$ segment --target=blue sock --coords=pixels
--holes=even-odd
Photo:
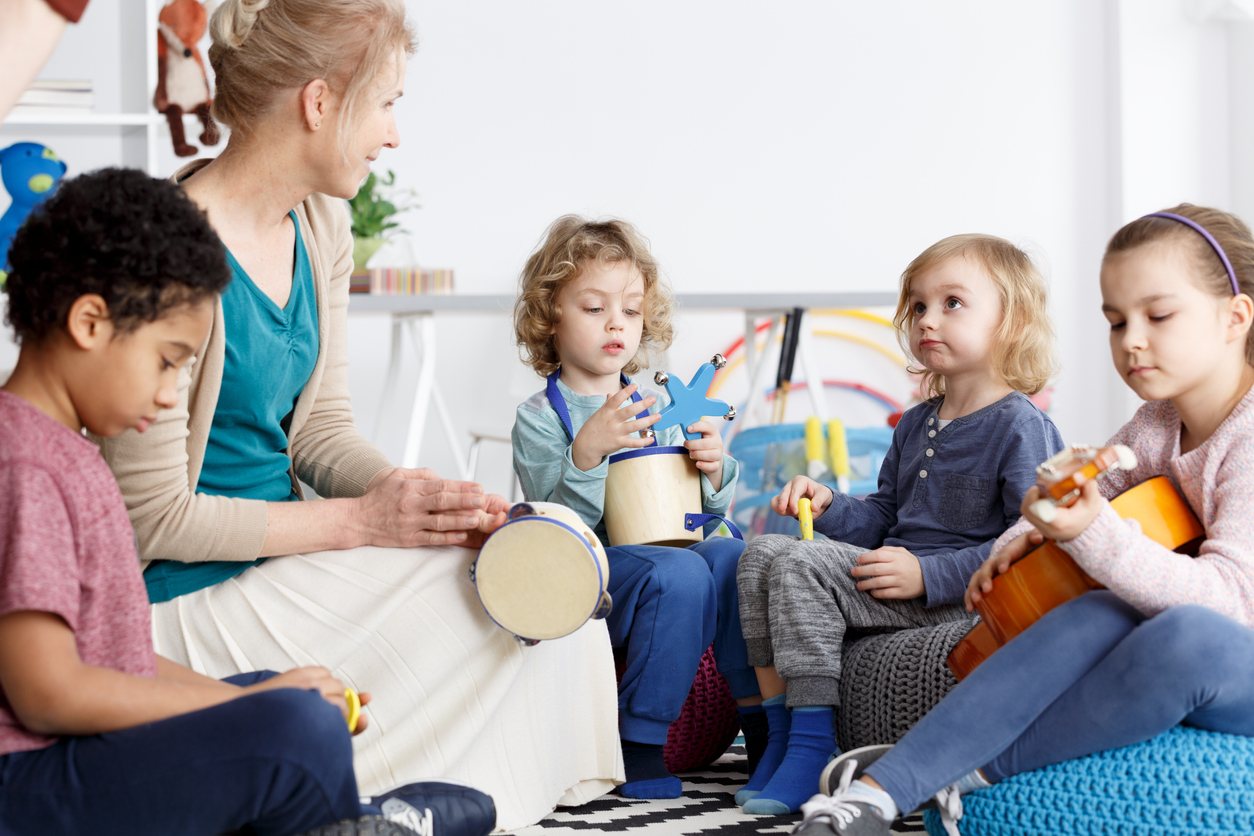
[[[628,798],[647,799],[680,798],[682,794],[682,784],[680,779],[670,774],[665,765],[663,752],[665,746],[633,742],[623,739],[622,744],[626,782],[618,789],[621,795]]]
[[[782,694],[763,701],[762,706],[766,715],[768,724],[768,738],[767,745],[747,784],[735,794],[735,802],[741,806],[757,795],[767,784],[784,758],[788,745],[789,732],[791,724],[791,715],[785,704],[786,695]]]
[[[798,812],[802,804],[818,792],[819,777],[835,748],[834,713],[832,707],[799,707],[793,711],[787,749],[784,759],[761,792],[744,804],[744,812],[752,814],[782,814]]]

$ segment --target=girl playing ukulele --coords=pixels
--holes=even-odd
[[[1101,269],[1101,288],[1113,360],[1124,381],[1147,402],[1110,442],[1129,445],[1140,459],[1137,468],[1084,484],[1078,501],[1047,523],[1027,510],[1038,495],[1034,487],[1022,503],[1025,519],[1005,533],[967,588],[968,610],[993,589],[992,578],[1044,536],[1053,539],[1107,590],[1092,591],[1056,608],[982,664],[896,745],[858,749],[834,760],[819,783],[833,795],[812,798],[799,833],[888,834],[891,822],[935,795],[950,833],[961,810],[957,795],[1038,767],[1148,740],[1181,722],[1212,731],[1254,736],[1254,539],[1248,522],[1254,514],[1254,353],[1254,240],[1247,225],[1223,211],[1184,205],[1131,222],[1111,238]],[[1169,551],[1117,516],[1106,499],[1159,474],[1169,477],[1201,520],[1207,536],[1196,559]]]

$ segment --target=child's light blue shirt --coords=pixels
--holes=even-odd
[[[608,457],[590,471],[581,471],[572,460],[572,443],[559,416],[542,389],[518,407],[512,433],[514,469],[520,480],[527,500],[555,502],[569,507],[591,526],[604,544],[609,545],[608,536],[602,520],[608,467]],[[723,482],[720,490],[715,492],[705,472],[700,477],[704,512],[724,516],[731,503],[738,474],[738,465],[735,459],[725,454],[723,458]],[[578,395],[559,380],[557,385],[566,402],[575,435],[592,415],[605,404],[605,395]],[[674,426],[657,432],[657,443],[661,446],[682,446],[685,440],[682,427]],[[659,411],[670,402],[666,393],[641,386],[639,392],[642,398],[655,397],[657,402],[649,409],[650,414]],[[623,408],[638,414],[640,408],[629,401]]]

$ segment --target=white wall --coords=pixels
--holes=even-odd
[[[892,290],[905,263],[942,236],[971,230],[998,234],[1032,247],[1050,278],[1064,369],[1054,401],[1054,417],[1068,440],[1103,440],[1126,416],[1130,405],[1110,366],[1096,284],[1104,241],[1127,218],[1186,199],[1254,212],[1254,165],[1242,154],[1254,132],[1244,104],[1252,99],[1253,24],[1223,22],[1186,0],[1065,0],[1041,4],[903,1],[873,4],[811,0],[768,6],[743,0],[615,3],[407,0],[421,40],[397,114],[403,143],[376,164],[419,192],[422,208],[404,217],[412,252],[423,265],[454,267],[460,292],[511,293],[520,266],[550,221],[564,212],[624,216],[644,231],[677,290]],[[440,381],[458,426],[509,427],[514,405],[541,384],[517,362],[505,316],[440,317]],[[359,421],[368,432],[374,427],[388,342],[386,318],[356,315],[350,323],[352,377]],[[663,363],[683,376],[738,335],[742,325],[736,314],[681,314],[679,341]],[[106,47],[121,35],[111,29],[94,51],[59,52],[63,75],[103,72],[123,58]],[[856,349],[820,342],[827,364],[843,373],[874,362]],[[508,487],[508,457],[503,449],[486,453],[480,476],[493,491]],[[399,458],[404,418],[394,404],[382,423],[384,449]],[[424,443],[424,462],[450,473],[453,462],[433,425]],[[895,370],[872,366],[887,389],[905,387]],[[88,14],[119,14],[116,0],[94,0]]]
[[[682,291],[866,289],[893,290],[905,264],[927,245],[946,235],[978,229],[1025,243],[1040,255],[1053,284],[1067,369],[1056,399],[1056,416],[1069,438],[1105,438],[1109,421],[1086,410],[1088,382],[1074,372],[1104,345],[1090,327],[1101,320],[1092,289],[1102,245],[1115,223],[1108,203],[1107,10],[1095,3],[1009,4],[995,2],[866,4],[811,2],[766,7],[758,3],[411,3],[421,42],[398,115],[403,146],[378,161],[420,192],[423,209],[406,217],[415,254],[426,265],[455,267],[459,290],[512,293],[519,268],[549,222],[564,211],[625,216],[648,235],[674,286]],[[450,393],[472,368],[483,389],[461,386],[464,414],[489,412],[507,425],[515,402],[540,386],[514,370],[503,320],[467,320],[457,339],[442,340],[441,351],[460,358],[440,381]],[[670,367],[689,375],[696,362],[728,343],[741,327],[735,316],[686,317]],[[356,356],[377,356],[386,346],[381,329],[363,324],[354,336]],[[476,327],[491,339],[491,350],[477,349],[464,335]]]

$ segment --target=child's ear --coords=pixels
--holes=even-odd
[[[1240,340],[1244,341],[1254,321],[1254,300],[1249,295],[1242,293],[1231,298],[1228,303],[1229,313],[1229,341]]]
[[[85,294],[74,301],[67,315],[66,329],[72,339],[79,348],[91,350],[103,340],[111,339],[113,330],[108,308],[103,298],[97,294]]]

